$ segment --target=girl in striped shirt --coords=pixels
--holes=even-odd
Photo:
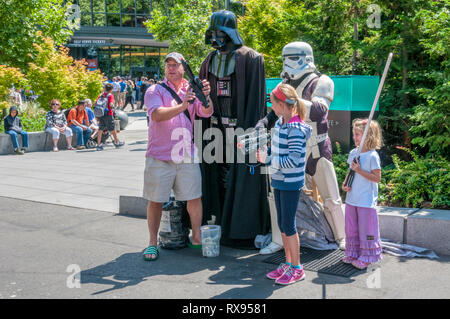
[[[267,274],[268,279],[275,279],[275,283],[283,285],[291,284],[304,279],[305,275],[300,260],[299,250],[300,246],[295,219],[297,207],[301,190],[304,184],[305,166],[306,142],[312,131],[311,127],[304,122],[306,107],[292,86],[282,83],[277,86],[271,93],[270,97],[273,111],[279,118],[274,127],[269,157],[266,149],[257,151],[257,161],[270,165],[271,182],[274,192],[278,224],[281,231],[286,258],[286,262],[281,264],[277,269]]]

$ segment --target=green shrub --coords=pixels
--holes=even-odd
[[[13,85],[16,87],[27,87],[27,81],[23,73],[19,69],[11,67],[4,65],[0,65],[0,112],[4,109],[8,109],[12,104],[9,97],[10,91]]]
[[[45,126],[46,122],[46,113],[47,113],[44,109],[40,108],[38,104],[34,103],[27,103],[27,105],[23,111],[19,113],[19,118],[20,116],[23,126],[24,130],[28,132],[35,132],[44,131]]]
[[[387,204],[398,206],[413,207],[450,208],[450,177],[449,172],[450,166],[450,162],[446,159],[442,157],[432,158],[424,158],[420,157],[414,152],[405,148],[400,148],[408,152],[412,157],[412,161],[407,162],[399,159],[397,155],[393,155],[394,167],[386,168],[382,171],[382,177],[384,180],[383,187],[380,187],[381,199]]]
[[[89,71],[86,67],[87,63],[83,60],[74,60],[69,54],[68,48],[62,47],[56,50],[53,39],[48,38],[43,38],[43,44],[35,44],[35,48],[37,53],[32,63],[29,63],[29,69],[26,75],[35,94],[39,96],[37,100],[44,109],[50,110],[49,102],[53,99],[57,99],[61,101],[62,108],[69,108],[75,106],[79,100],[89,98],[94,101],[102,91],[103,81],[103,76],[98,70],[93,72]]]

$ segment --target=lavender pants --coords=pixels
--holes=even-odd
[[[379,232],[379,224],[376,209],[370,208],[358,207],[346,204],[345,213],[346,250],[345,253],[347,257],[356,258],[367,263],[373,263],[382,259],[382,249]]]

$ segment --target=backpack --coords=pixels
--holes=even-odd
[[[100,118],[104,116],[105,114],[104,110],[107,108],[108,103],[108,99],[111,93],[108,93],[105,97],[102,93],[97,100],[93,109],[95,117]]]
[[[74,108],[70,108],[65,110],[64,109],[64,113],[66,120],[67,120],[69,112]]]

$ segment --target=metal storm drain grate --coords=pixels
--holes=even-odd
[[[300,247],[300,253],[301,263],[306,271],[315,271],[321,273],[338,276],[346,277],[348,278],[356,274],[366,272],[356,268],[351,265],[343,263],[341,260],[345,255],[344,251],[339,250],[316,250],[305,247]],[[278,265],[285,261],[285,255],[283,249],[264,260],[262,262]]]

